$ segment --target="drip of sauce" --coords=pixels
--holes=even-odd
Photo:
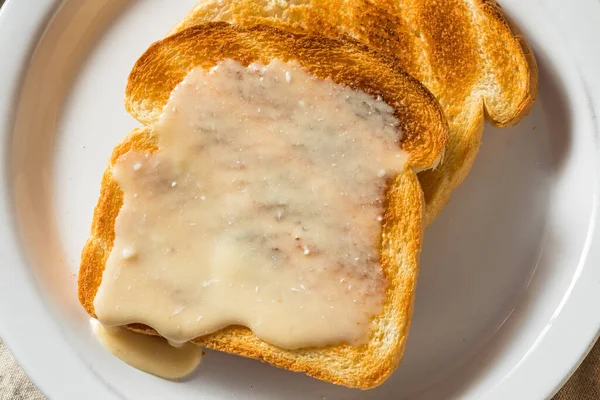
[[[93,331],[100,342],[114,355],[124,362],[137,369],[167,379],[177,379],[185,377],[195,370],[200,363],[203,353],[201,347],[188,343],[175,347],[169,344],[164,338],[135,333],[127,329],[116,327],[106,327],[94,319],[90,320]]]
[[[159,142],[159,150],[153,153],[131,152],[119,159],[112,171],[124,193],[124,203],[116,222],[114,243],[94,304],[98,319],[105,325],[146,324],[174,343],[182,343],[232,325],[248,326],[260,339],[287,349],[343,343],[356,345],[367,342],[373,318],[381,311],[387,283],[380,266],[378,250],[387,181],[404,168],[406,156],[399,148],[401,133],[393,108],[381,100],[341,85],[309,75],[296,63],[274,60],[268,65],[253,64],[247,67],[227,59],[208,71],[196,68],[175,88],[158,122],[151,127]]]

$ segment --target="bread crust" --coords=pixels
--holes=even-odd
[[[246,327],[232,326],[192,341],[203,346],[261,360],[282,368],[303,372],[313,377],[337,384],[365,389],[379,385],[396,369],[402,355],[410,323],[423,233],[424,199],[414,168],[429,168],[441,155],[447,136],[447,124],[438,103],[422,85],[399,68],[395,59],[375,52],[363,44],[348,38],[330,39],[308,35],[296,34],[265,26],[238,27],[221,22],[191,27],[152,45],[137,62],[130,75],[126,93],[127,110],[146,125],[133,131],[114,150],[102,180],[100,196],[95,210],[90,236],[82,252],[79,280],[79,299],[89,314],[95,317],[93,304],[115,236],[115,220],[123,203],[123,195],[110,169],[122,155],[132,150],[153,152],[157,150],[157,140],[150,127],[159,115],[173,88],[195,67],[209,68],[224,58],[231,58],[246,65],[256,61],[267,63],[272,59],[297,60],[303,69],[321,79],[328,79],[375,96],[380,95],[394,110],[400,120],[403,133],[401,148],[409,154],[408,166],[388,184],[380,243],[380,263],[388,284],[382,312],[374,320],[368,343],[360,346],[344,344],[295,350],[282,349],[260,340]],[[128,328],[142,333],[156,335],[154,330],[144,325],[132,324]]]
[[[425,85],[435,96],[440,103],[449,123],[449,138],[445,157],[437,168],[418,174],[426,199],[426,226],[431,223],[450,199],[452,191],[462,183],[472,166],[480,146],[485,118],[497,126],[504,127],[518,122],[533,106],[537,92],[538,73],[534,55],[523,36],[503,14],[499,5],[493,0],[289,0],[282,3],[269,0],[208,0],[200,3],[185,16],[168,34],[174,33],[197,24],[209,21],[224,21],[245,26],[258,23],[265,24],[296,32],[308,32],[335,38],[341,35],[348,35],[382,52],[396,57],[400,66]]]

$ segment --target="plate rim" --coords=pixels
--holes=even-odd
[[[100,382],[94,370],[82,361],[65,339],[48,308],[39,297],[38,286],[30,271],[25,268],[27,263],[23,256],[21,243],[15,234],[16,225],[11,198],[10,159],[9,154],[20,90],[23,84],[27,67],[47,24],[61,7],[63,0],[7,0],[0,9],[0,48],[10,63],[0,63],[0,73],[4,74],[6,86],[0,92],[0,236],[0,259],[3,265],[0,269],[0,336],[8,349],[34,385],[48,398],[74,399],[89,398],[91,391],[99,394],[100,398],[113,399],[123,398],[116,391],[104,382]],[[73,377],[71,371],[85,371],[77,377],[85,385],[72,385]],[[61,368],[56,368],[56,359],[61,360]],[[13,300],[12,294],[19,294],[18,302]],[[44,326],[44,334],[39,333],[39,326]]]
[[[26,265],[17,236],[11,228],[15,226],[10,198],[11,188],[9,157],[10,145],[20,90],[27,66],[46,24],[61,5],[61,0],[8,0],[0,10],[0,50],[11,63],[0,63],[0,76],[4,77],[7,86],[0,92],[0,236],[0,259],[4,265],[0,270],[0,336],[33,383],[48,397],[67,398],[89,395],[92,387],[104,398],[121,397],[98,378],[93,370],[82,361],[62,336],[59,328],[36,291],[37,285]],[[600,78],[589,72],[592,67],[580,71],[584,84],[595,131],[596,154],[593,208],[583,258],[557,312],[531,348],[511,371],[486,394],[495,396],[509,395],[514,390],[524,388],[532,369],[548,360],[548,350],[556,347],[559,339],[555,338],[557,330],[570,329],[575,321],[579,329],[574,329],[577,339],[568,344],[569,351],[560,353],[561,360],[550,371],[543,370],[547,378],[534,388],[528,388],[529,396],[536,398],[549,397],[558,391],[585,358],[600,335],[600,313],[593,314],[595,304],[599,298],[600,271],[596,271],[593,264],[600,259],[600,238],[598,234],[600,219],[598,211],[598,179],[600,168],[600,151],[598,147],[600,104]],[[569,34],[577,36],[584,43],[592,44],[590,37],[580,32],[600,32],[600,3],[593,0],[580,0],[578,6],[564,11],[557,2],[544,4],[534,1],[540,6],[551,7],[564,18],[580,22]],[[565,309],[575,301],[573,297],[574,293],[587,295],[587,309],[580,310],[587,318],[573,318],[575,313],[565,314]],[[86,380],[91,386],[84,391],[60,383],[69,382],[73,377],[66,372],[77,368],[83,370]],[[600,54],[582,53],[582,45],[572,49],[579,67],[586,63],[600,67]],[[35,351],[56,354],[68,368],[42,368],[54,365]],[[55,334],[42,338],[31,330],[41,323],[39,315],[45,311],[41,324]],[[41,310],[29,316],[14,310]],[[10,303],[16,293],[20,293],[19,304]],[[578,306],[586,306],[579,301]]]

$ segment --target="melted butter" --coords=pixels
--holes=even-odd
[[[200,363],[202,356],[202,348],[190,343],[175,347],[169,344],[164,338],[139,334],[123,328],[114,327],[110,328],[105,327],[96,320],[90,319],[92,329],[98,339],[112,354],[133,367],[157,376],[168,379],[177,379],[185,377],[195,370]]]
[[[286,349],[342,343],[358,344],[366,342],[373,317],[381,311],[386,286],[378,256],[386,181],[404,168],[406,157],[399,148],[400,128],[392,108],[381,100],[327,80],[320,80],[304,72],[297,63],[274,61],[270,64],[243,66],[228,59],[208,71],[195,68],[173,92],[159,120],[153,127],[160,149],[152,154],[131,152],[120,158],[112,172],[124,193],[124,203],[115,225],[116,237],[94,305],[99,321],[110,326],[137,322],[151,326],[172,342],[181,343],[231,325],[248,326],[259,338]]]

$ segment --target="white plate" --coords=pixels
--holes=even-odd
[[[566,1],[505,0],[503,6],[529,37],[541,68],[539,99],[530,116],[516,127],[502,130],[486,127],[482,149],[470,176],[426,235],[413,324],[404,361],[391,379],[378,389],[364,392],[337,387],[247,359],[210,352],[197,372],[184,382],[168,382],[130,368],[106,352],[91,334],[87,316],[76,299],[76,275],[81,247],[87,235],[101,176],[112,148],[136,123],[123,108],[123,90],[130,67],[151,42],[160,38],[194,4],[196,0],[90,0],[86,1],[10,0],[0,14],[0,146],[2,177],[0,208],[0,334],[33,380],[49,397],[58,399],[157,398],[331,399],[438,398],[538,399],[552,395],[584,356],[600,329],[600,246],[597,205],[600,162],[597,113],[600,109],[600,61],[596,41],[600,34],[600,3],[594,0]]]

